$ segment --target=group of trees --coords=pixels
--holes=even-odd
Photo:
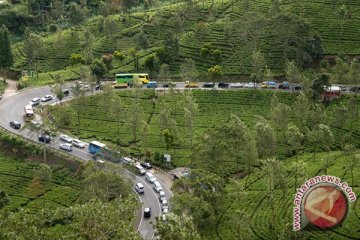
[[[5,206],[10,203],[7,195],[4,191],[0,191],[0,235],[4,239],[12,238],[37,239],[57,239],[66,237],[71,238],[98,239],[108,239],[112,238],[121,239],[141,239],[140,235],[133,230],[134,213],[139,206],[132,192],[130,183],[115,173],[114,168],[112,168],[112,173],[106,171],[100,170],[94,165],[89,163],[82,172],[81,191],[79,198],[76,203],[69,207],[61,207],[55,209],[45,203],[42,209],[36,212],[30,212],[25,209],[21,209],[17,211],[11,212],[5,209],[1,210]],[[45,185],[52,181],[51,176],[52,169],[48,165],[42,164],[34,170],[34,176],[33,180],[29,186],[29,191],[35,194],[36,189],[41,191],[36,192],[37,196],[44,193]]]

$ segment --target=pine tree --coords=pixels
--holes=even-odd
[[[13,58],[11,49],[11,45],[9,37],[9,33],[6,27],[3,25],[0,29],[0,68],[2,68],[6,69],[12,66],[13,62]]]

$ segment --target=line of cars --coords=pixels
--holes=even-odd
[[[151,164],[147,162],[135,163],[135,161],[128,157],[125,157],[122,159],[124,163],[129,164],[133,164],[137,170],[139,174],[139,175],[144,176],[145,180],[151,184],[153,189],[158,195],[158,199],[161,206],[161,208],[163,219],[165,216],[169,211],[169,206],[167,198],[164,190],[161,184],[157,179],[151,172],[147,171],[148,170],[152,169],[152,165]],[[145,194],[145,190],[144,185],[140,182],[139,182],[135,184],[135,191],[139,194]],[[143,214],[145,218],[147,218],[151,217],[151,207],[145,207],[144,210]]]

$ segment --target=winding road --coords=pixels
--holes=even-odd
[[[54,95],[51,91],[50,87],[44,87],[29,89],[17,92],[14,86],[16,87],[16,83],[12,81],[8,81],[8,87],[3,95],[3,98],[0,102],[0,126],[7,130],[23,137],[37,141],[38,136],[31,133],[28,129],[24,128],[20,130],[15,130],[9,126],[9,122],[14,120],[20,122],[24,127],[25,123],[23,119],[24,110],[24,106],[28,104],[30,100],[36,97],[40,98],[48,94]],[[124,171],[124,177],[131,179],[135,186],[136,183],[141,182],[144,186],[146,194],[138,195],[141,202],[143,203],[142,208],[139,212],[139,223],[137,230],[144,239],[153,239],[155,230],[152,223],[156,222],[155,217],[161,216],[161,206],[158,199],[158,194],[153,190],[152,185],[146,181],[144,177],[137,176],[127,171]],[[74,147],[72,152],[66,152],[85,161],[92,160],[92,156],[87,151],[87,147],[81,149]],[[58,149],[60,143],[64,143],[57,137],[52,139],[51,144],[47,144],[51,147]],[[144,207],[151,207],[151,218],[143,218],[143,211]],[[167,186],[163,182],[162,186],[168,199],[173,195]],[[47,104],[52,104],[56,103],[56,99],[51,101],[45,103]],[[66,98],[72,97],[70,96]]]

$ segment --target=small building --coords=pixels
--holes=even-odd
[[[170,171],[170,173],[173,177],[175,179],[180,179],[182,177],[188,176],[190,172],[190,169],[185,167],[178,167],[180,168],[176,168]]]
[[[323,100],[325,101],[329,101],[335,98],[339,98],[341,95],[342,91],[341,87],[337,86],[329,86],[331,87],[326,87],[324,92],[323,95]]]

